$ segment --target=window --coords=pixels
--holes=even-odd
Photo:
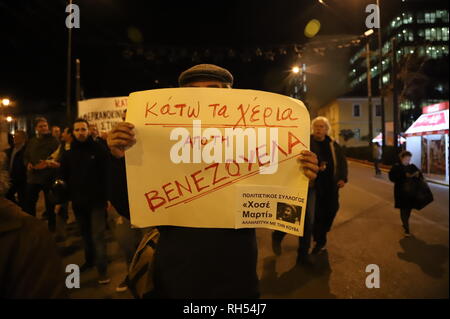
[[[446,10],[437,10],[436,13],[436,18],[441,20],[443,22],[449,22],[449,18],[448,11]]]
[[[377,104],[376,106],[375,104],[375,116],[380,117],[382,112],[381,105]]]
[[[418,12],[417,15],[417,23],[423,23],[425,22],[424,13],[422,12]]]
[[[360,117],[360,104],[354,104],[353,107],[353,117]]]
[[[425,30],[423,29],[419,29],[417,33],[419,37],[424,38],[425,36]]]
[[[443,27],[445,28],[441,28],[442,32],[442,40],[445,41],[449,41],[449,28],[447,27]]]
[[[436,13],[434,12],[429,12],[425,13],[425,22],[428,23],[435,23],[436,17]]]

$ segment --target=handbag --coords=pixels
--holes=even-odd
[[[137,299],[147,298],[151,297],[154,289],[154,282],[153,278],[155,265],[154,260],[156,247],[159,237],[159,233],[156,228],[152,228],[148,233],[144,235],[134,255],[128,271],[128,287],[133,296]]]
[[[420,178],[414,178],[415,189],[413,201],[413,208],[419,210],[423,209],[425,207],[429,204],[434,201],[433,195],[429,186],[425,180]]]

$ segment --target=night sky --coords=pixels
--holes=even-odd
[[[318,19],[323,26],[314,41],[362,34],[365,30],[365,5],[375,1],[355,0],[329,0],[327,8],[316,0],[242,1],[165,1],[79,0],[73,2],[81,8],[81,29],[73,29],[73,58],[81,59],[81,84],[85,98],[127,95],[133,91],[176,86],[178,73],[197,63],[216,63],[228,68],[235,76],[235,87],[265,90],[285,94],[288,86],[289,71],[297,58],[291,54],[277,55],[273,61],[255,55],[255,49],[267,50],[312,41],[304,36],[305,24],[312,19]],[[1,64],[0,95],[15,99],[22,110],[53,108],[64,108],[66,88],[67,29],[64,22],[68,15],[65,11],[66,1],[50,0],[22,0],[10,1],[0,0],[2,52]],[[300,62],[307,62],[311,68],[310,81],[310,100],[314,107],[344,92],[351,49],[339,49],[321,56],[302,57]],[[393,17],[401,0],[382,1],[382,23]],[[124,53],[127,49],[140,50],[142,54],[126,58]],[[199,59],[192,61],[193,52],[199,52]],[[234,57],[228,56],[229,48],[238,54]],[[251,59],[243,61],[243,57]]]

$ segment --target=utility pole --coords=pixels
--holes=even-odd
[[[393,121],[394,139],[393,143],[394,143],[395,154],[398,154],[399,149],[398,148],[399,124],[399,109],[398,100],[397,69],[397,41],[394,37],[392,40],[392,75],[391,75],[393,87]]]
[[[78,59],[76,59],[76,100],[74,114],[76,118],[78,115],[78,104],[81,98],[81,92],[80,73],[80,60]]]
[[[370,49],[370,41],[367,41],[366,46],[366,59],[367,75],[367,79],[368,101],[368,117],[369,121],[368,125],[369,131],[368,135],[369,141],[369,147],[373,146],[372,145],[373,133],[373,126],[372,121],[373,123],[372,114],[372,94],[371,73],[371,63],[370,58],[371,60]]]
[[[383,67],[382,60],[383,62],[382,46],[382,42],[381,19],[381,13],[379,19],[380,24],[377,35],[378,41],[378,51],[379,59],[378,63],[379,73],[379,91],[381,114],[381,131],[382,135],[381,146],[384,155],[384,148],[386,144],[386,139],[385,116],[384,94],[383,87]],[[380,4],[380,0],[377,0],[377,6],[381,11]]]
[[[71,73],[72,65],[72,28],[68,27],[68,36],[67,57],[67,74],[66,101],[66,115],[68,123],[69,125],[72,121],[72,110],[71,106],[72,102],[72,96],[71,91],[72,87],[71,82],[72,77]],[[71,7],[72,3],[72,0],[69,0],[69,4]]]

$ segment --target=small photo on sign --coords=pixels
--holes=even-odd
[[[299,206],[289,204],[281,202],[277,202],[277,219],[286,222],[295,224],[299,224],[300,222],[301,211],[301,207]]]

